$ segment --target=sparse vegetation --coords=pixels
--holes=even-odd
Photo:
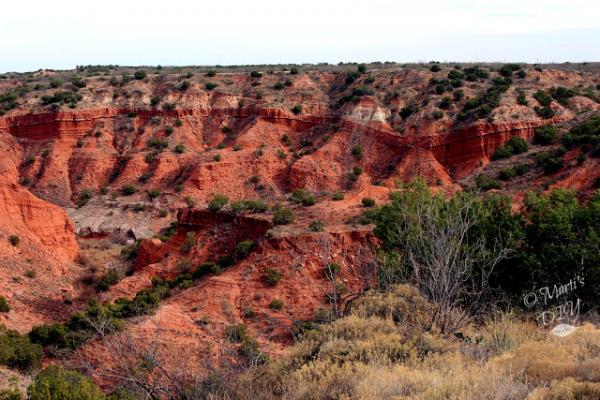
[[[37,375],[28,389],[28,400],[105,400],[106,397],[99,387],[89,378],[75,371],[67,370],[60,366],[50,366],[42,371]]]
[[[43,354],[41,345],[31,343],[28,337],[20,334],[16,331],[7,329],[4,325],[0,324],[0,364],[26,372],[38,368],[41,364]],[[1,307],[3,297],[0,296],[0,307]]]
[[[273,223],[276,225],[285,225],[290,224],[294,222],[295,218],[293,211],[289,209],[285,208],[279,208],[274,211],[273,218]]]
[[[496,150],[492,156],[492,160],[497,160],[499,159],[511,157],[512,155],[524,153],[528,150],[528,146],[526,141],[524,139],[514,136],[508,140],[505,144],[501,146]]]
[[[229,198],[227,196],[220,194],[215,194],[208,204],[208,209],[213,212],[215,212],[219,211],[229,202]]]
[[[268,267],[270,268],[265,269],[263,276],[263,280],[267,285],[272,287],[273,286],[277,285],[282,278],[283,277],[283,273],[278,269]]]
[[[283,309],[284,304],[282,300],[278,299],[274,299],[269,303],[269,307],[273,310],[279,310]]]
[[[496,180],[485,174],[480,174],[476,179],[476,183],[477,187],[483,191],[487,191],[493,189],[497,189],[501,188],[501,183]]]
[[[376,202],[374,199],[366,197],[365,197],[361,200],[361,204],[365,207],[370,208],[375,206]]]
[[[20,242],[20,240],[19,236],[15,235],[10,235],[8,239],[9,242],[12,246],[16,247]]]
[[[6,298],[0,295],[0,312],[4,313],[8,313],[10,311],[10,307]]]
[[[324,227],[325,225],[323,221],[318,219],[310,222],[309,227],[308,225],[310,231],[316,232],[320,232],[324,230]]]
[[[258,213],[266,212],[269,208],[267,204],[259,200],[242,200],[231,203],[231,208],[234,213],[239,213],[247,211]]]
[[[129,196],[134,194],[137,192],[137,188],[133,185],[131,184],[127,184],[123,186],[122,185],[121,191],[122,195],[127,196]]]
[[[535,144],[547,145],[551,143],[555,140],[556,136],[556,128],[552,125],[546,125],[535,129],[534,140]]]
[[[343,200],[344,198],[344,194],[339,192],[332,194],[332,200],[337,201]]]

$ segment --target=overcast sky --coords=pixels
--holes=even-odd
[[[6,0],[1,3],[2,20],[0,24],[0,71],[29,71],[41,68],[72,68],[77,65],[98,64],[142,65],[212,65],[357,61],[504,61],[551,62],[578,61],[600,61],[600,0],[456,0],[410,0],[229,0],[195,1],[173,0],[149,1],[107,0],[90,2],[79,0]]]

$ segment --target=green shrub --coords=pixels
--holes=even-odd
[[[556,128],[552,125],[544,125],[546,126],[539,127],[535,129],[534,142],[537,144],[547,145],[553,142],[557,135]]]
[[[142,80],[146,78],[147,74],[144,70],[139,70],[134,73],[134,75],[135,79],[140,80]]]
[[[262,201],[256,200],[242,200],[231,203],[232,212],[237,213],[248,211],[258,213],[264,212],[268,210],[268,205]]]
[[[520,154],[525,152],[528,151],[528,146],[527,142],[523,139],[519,137],[515,136],[513,136],[507,141],[506,145],[511,147],[512,149],[512,153],[515,154]]]
[[[512,179],[515,175],[515,170],[512,168],[508,168],[500,171],[499,175],[499,179],[504,180],[508,180]]]
[[[85,189],[80,193],[77,205],[79,209],[80,208],[86,205],[93,196],[93,192],[89,189]]]
[[[218,162],[221,160],[221,155],[217,153],[218,154],[213,155],[213,161]]]
[[[299,73],[299,68],[297,67],[291,67],[290,72],[290,74],[295,75]]]
[[[7,329],[2,325],[0,325],[0,365],[5,365],[12,368],[16,368],[23,371],[28,371],[40,366],[43,355],[42,347],[37,344],[33,344],[28,337],[20,334],[16,331]]]
[[[226,332],[227,340],[231,342],[240,342],[246,338],[248,334],[246,325],[242,323],[238,324],[231,325],[226,328]]]
[[[74,105],[83,98],[82,96],[74,92],[64,91],[59,91],[51,95],[45,95],[41,97],[42,105],[47,105],[55,103],[69,104]]]
[[[282,90],[286,87],[285,86],[284,82],[279,81],[278,83],[277,81],[273,87],[274,90]]]
[[[53,78],[54,79],[50,79],[49,83],[49,87],[52,88],[57,88],[61,87],[63,83],[61,80]]]
[[[284,304],[282,300],[278,299],[274,299],[269,303],[269,307],[273,310],[280,310],[283,308]]]
[[[527,151],[528,147],[527,142],[523,139],[515,136],[509,139],[505,144],[501,146],[494,152],[492,156],[492,160],[496,160],[510,157],[515,154],[519,154]]]
[[[103,275],[96,286],[97,290],[102,292],[107,291],[110,287],[110,286],[114,285],[120,281],[121,277],[117,271],[113,269],[112,269]]]
[[[478,66],[472,66],[474,67],[469,67],[464,69],[465,74],[466,76],[466,80],[469,81],[473,82],[482,79],[488,79],[489,77],[489,73]]]
[[[357,159],[361,159],[362,157],[362,146],[359,144],[352,146],[351,154]]]
[[[434,72],[438,72],[441,71],[441,67],[437,64],[433,64],[430,68],[430,71],[436,73]]]
[[[20,242],[20,240],[19,236],[15,235],[10,235],[8,239],[8,240],[11,245],[16,247]]]
[[[257,341],[251,338],[246,336],[243,340],[237,351],[240,357],[241,357],[247,362],[251,365],[261,365],[266,363],[269,361],[269,357],[264,353],[260,351],[259,345]]]
[[[37,375],[28,389],[28,400],[104,400],[107,398],[97,385],[89,378],[75,371],[67,370],[60,366],[50,366],[42,371]]]
[[[181,144],[177,144],[174,148],[173,151],[178,154],[183,154],[186,150],[185,145]]]
[[[301,114],[303,109],[302,105],[296,105],[292,108],[292,112],[296,115],[297,115]]]
[[[255,245],[254,241],[249,240],[245,240],[236,244],[236,246],[233,254],[235,259],[240,260],[246,258],[255,247]]]
[[[151,106],[155,107],[155,106],[159,105],[162,100],[163,99],[159,96],[153,96],[151,99]]]
[[[35,270],[31,269],[27,270],[26,270],[24,274],[25,276],[31,279],[35,278],[37,276],[37,272]]]
[[[534,92],[533,98],[536,99],[541,106],[548,106],[551,104],[552,100],[552,96],[542,90],[538,90],[535,94]]]
[[[158,138],[150,138],[147,143],[148,147],[154,148],[155,149],[159,151],[161,151],[168,147],[168,143],[166,140]]]
[[[14,388],[12,389],[0,389],[0,400],[25,400],[22,394],[18,389]]]
[[[149,199],[152,200],[160,196],[161,195],[161,191],[157,189],[152,189],[147,192]]]
[[[516,64],[505,64],[500,68],[499,73],[503,76],[507,77],[511,77],[512,76],[514,71],[519,71],[523,69],[522,65]]]
[[[211,77],[215,77],[217,73],[215,70],[209,70],[206,72],[206,76]]]
[[[124,196],[129,196],[134,194],[137,192],[137,188],[133,185],[131,184],[127,184],[123,186],[122,185],[121,191]]]
[[[276,210],[275,211],[273,217],[273,223],[276,225],[285,225],[293,223],[295,219],[294,213],[290,209],[284,208],[280,208]]]
[[[263,276],[263,281],[269,286],[275,286],[281,279],[283,275],[283,273],[278,269],[268,267],[270,268],[265,269]]]
[[[229,202],[229,198],[227,196],[220,194],[215,194],[208,204],[208,209],[213,212],[216,212],[220,210]]]
[[[551,153],[547,152],[540,152],[536,154],[536,158],[539,166],[541,166],[546,174],[552,173],[556,172],[562,168],[563,164],[563,160],[561,155],[555,152]]]
[[[153,175],[153,172],[151,171],[147,171],[143,173],[138,179],[139,182],[144,183],[148,181]]]
[[[192,248],[196,245],[196,237],[195,232],[189,230],[186,234],[186,238],[180,248],[181,252],[186,253],[190,252]]]
[[[409,105],[404,107],[400,110],[399,114],[403,119],[407,119],[409,117],[414,113],[418,111],[418,107],[415,105]]]
[[[191,82],[188,80],[183,80],[180,86],[180,90],[185,91],[191,87]]]
[[[452,104],[452,99],[448,96],[444,96],[438,105],[439,108],[444,109],[449,109]]]
[[[375,206],[376,202],[374,199],[366,197],[364,197],[361,201],[362,205],[365,207],[370,208]]]
[[[77,76],[73,76],[71,80],[71,84],[75,87],[75,90],[86,87],[86,83],[81,77]]]
[[[174,127],[170,125],[167,125],[165,128],[165,132],[167,136],[168,136],[172,135],[174,131]]]
[[[176,103],[170,102],[165,102],[163,105],[163,109],[167,111],[172,111],[176,109]]]
[[[352,84],[360,75],[360,73],[356,71],[351,71],[346,73],[345,84],[348,85]]]
[[[333,194],[331,198],[335,201],[339,201],[344,199],[344,194],[339,192],[337,192]]]
[[[564,87],[552,87],[549,91],[550,96],[562,105],[567,106],[570,98],[576,95],[576,93],[573,89],[569,89]]]
[[[487,191],[491,189],[497,189],[501,188],[501,184],[496,180],[484,174],[480,174],[476,179],[476,183],[477,187],[483,191]]]
[[[537,105],[534,109],[534,110],[538,116],[545,119],[549,119],[553,117],[555,113],[554,112],[550,106],[537,107]]]
[[[207,91],[211,91],[217,87],[218,85],[212,82],[208,82],[205,84],[205,88]]]
[[[250,76],[253,78],[260,78],[262,77],[262,73],[261,73],[257,71],[254,70],[250,72]]]
[[[367,72],[367,66],[364,64],[360,64],[359,66],[358,64],[357,71],[358,73],[363,74]]]
[[[519,88],[516,89],[517,95],[517,103],[521,105],[528,105],[528,101],[527,101],[525,93],[523,89]]]
[[[0,312],[6,313],[10,311],[10,307],[5,297],[0,295]]]
[[[308,227],[309,229],[310,230],[314,232],[320,232],[324,230],[324,222],[321,220],[312,220]]]
[[[444,114],[442,111],[436,110],[432,112],[432,118],[436,120],[443,118]]]

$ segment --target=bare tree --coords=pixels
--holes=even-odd
[[[474,229],[480,221],[485,211],[476,196],[460,193],[449,199],[441,195],[433,195],[427,189],[417,188],[393,204],[399,208],[392,231],[403,255],[412,270],[414,282],[434,304],[430,322],[444,332],[453,332],[466,324],[484,306],[483,297],[487,293],[489,277],[495,266],[512,252],[499,237],[495,238],[474,235]]]
[[[242,358],[237,346],[225,344],[214,347],[194,346],[186,347],[184,351],[180,347],[168,345],[160,339],[164,332],[160,328],[150,337],[133,335],[128,331],[115,331],[111,323],[101,316],[87,322],[97,333],[95,342],[89,347],[79,349],[74,358],[75,362],[91,376],[102,382],[109,383],[112,388],[121,388],[142,400],[155,400],[176,399],[180,400],[229,399],[251,399],[258,398],[254,391],[269,393],[264,387],[265,383],[257,384],[241,377],[253,377],[263,362],[259,357],[265,357],[262,352],[251,353],[245,352]]]

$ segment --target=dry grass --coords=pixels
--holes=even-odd
[[[497,314],[474,332],[479,340],[461,340],[427,333],[427,304],[414,289],[407,286],[398,286],[389,293],[376,293],[366,296],[353,306],[350,315],[308,335],[293,347],[289,355],[273,363],[260,373],[260,383],[236,397],[245,398],[250,395],[255,398],[310,399],[346,399],[487,400],[600,399],[600,330],[590,324],[579,328],[571,336],[560,338],[547,333],[511,314]]]

